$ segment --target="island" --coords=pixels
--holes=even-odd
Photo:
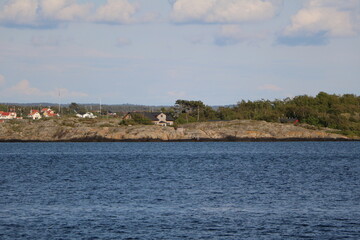
[[[5,142],[56,142],[60,141],[65,142],[79,142],[83,141],[90,142],[119,141],[338,141],[359,140],[355,137],[350,137],[337,133],[337,130],[324,128],[317,128],[306,124],[276,123],[254,120],[245,120],[217,121],[183,124],[176,127],[155,125],[131,125],[131,126],[119,124],[117,119],[90,119],[68,118],[66,119],[50,119],[43,121],[20,120],[14,121],[9,121],[0,125],[0,141]]]
[[[157,107],[141,106],[108,105],[98,106],[72,103],[65,106],[51,106],[45,107],[26,105],[15,106],[0,104],[0,141],[120,141],[306,141],[312,140],[320,141],[354,141],[360,139],[360,97],[353,94],[334,95],[321,92],[314,97],[305,95],[279,100],[273,100],[241,101],[234,105],[222,106],[209,106],[200,101],[178,99],[173,106],[162,106]]]

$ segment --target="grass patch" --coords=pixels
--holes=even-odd
[[[112,124],[108,123],[104,123],[100,125],[98,126],[100,127],[114,127]]]

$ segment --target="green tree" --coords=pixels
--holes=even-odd
[[[67,109],[68,114],[73,115],[75,113],[81,114],[85,114],[87,112],[86,108],[74,102],[72,102],[68,107],[68,111]]]
[[[200,119],[200,112],[204,110],[205,106],[203,102],[201,101],[177,100],[175,104],[177,109],[179,109],[179,113],[186,113],[186,119],[188,123],[189,121],[189,115],[193,116],[194,114],[195,113],[197,121],[201,120]]]
[[[136,123],[138,124],[149,125],[153,124],[152,121],[141,114],[139,113],[136,113],[132,114],[132,120]]]

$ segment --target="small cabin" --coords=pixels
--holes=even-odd
[[[153,124],[163,126],[170,126],[174,124],[174,120],[172,116],[168,114],[166,114],[162,112],[128,112],[123,118],[123,120],[126,120],[133,119],[133,114],[139,114],[143,116],[145,118],[149,119]]]
[[[42,118],[41,115],[38,110],[30,110],[30,112],[28,116],[27,117],[34,119],[32,120],[37,120]]]
[[[88,112],[84,114],[76,114],[76,117],[83,118],[88,118],[93,119],[98,117],[96,116],[91,112]]]
[[[16,112],[6,112],[0,111],[0,119],[16,119],[17,116]]]
[[[59,114],[57,114],[50,108],[44,108],[41,110],[41,114],[42,113],[44,117],[59,117]]]

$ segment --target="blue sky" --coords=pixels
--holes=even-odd
[[[101,97],[102,103],[113,104],[128,103],[154,105],[172,105],[178,99],[200,100],[210,105],[233,104],[241,100],[285,98],[303,94],[314,95],[321,91],[338,94],[351,93],[360,94],[360,0],[354,0],[145,0],[0,0],[0,102],[58,102],[59,92],[63,103],[77,102],[81,103],[98,102]]]

